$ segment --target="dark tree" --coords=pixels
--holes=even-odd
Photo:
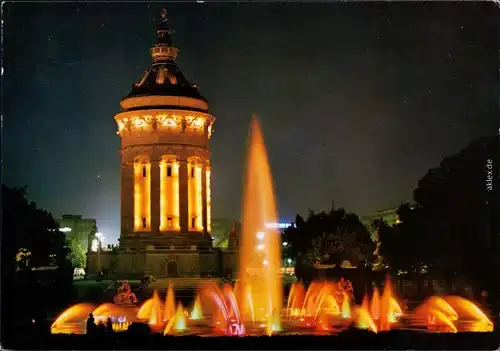
[[[408,206],[402,206],[398,213],[402,222],[391,228],[381,225],[379,229],[381,242],[380,253],[393,268],[418,271],[420,266],[425,265],[430,269],[448,276],[459,274],[479,282],[487,279],[491,267],[495,267],[495,252],[498,248],[498,244],[495,240],[494,218],[498,215],[498,177],[494,177],[489,184],[489,168],[498,167],[500,150],[497,136],[477,140],[458,153],[443,160],[438,168],[432,169],[418,182],[418,187],[414,192],[414,199],[418,206],[412,209]]]
[[[47,211],[37,208],[35,202],[29,202],[26,198],[26,188],[10,188],[2,185],[2,269],[3,277],[11,277],[15,272],[17,267],[16,256],[21,249],[25,248],[31,253],[30,264],[31,267],[55,265],[65,267],[67,262],[67,256],[69,252],[64,234],[58,231],[58,225],[52,217]]]
[[[375,250],[375,245],[371,239],[370,234],[355,214],[350,213],[346,213],[344,209],[332,209],[330,212],[315,213],[311,210],[306,221],[298,214],[294,226],[287,228],[283,234],[284,240],[289,244],[284,251],[284,255],[296,259],[298,267],[301,265],[310,266],[316,261],[341,264],[345,259],[349,261],[354,265],[358,265],[363,262],[371,262],[373,258],[373,253]]]
[[[400,270],[410,272],[420,272],[434,262],[430,262],[432,248],[430,248],[432,239],[424,225],[425,219],[422,213],[422,209],[408,204],[402,204],[397,212],[399,223],[393,226],[389,226],[386,222],[379,220],[374,221],[374,226],[378,232],[380,244],[378,254],[384,259],[384,263],[394,270]]]
[[[2,281],[2,331],[5,335],[5,327],[13,327],[15,320],[36,318],[39,314],[44,314],[50,304],[64,303],[64,295],[69,296],[68,290],[72,283],[72,273],[71,264],[68,259],[68,251],[64,234],[59,231],[56,222],[48,212],[37,208],[35,203],[28,201],[26,197],[26,188],[12,188],[2,185],[2,243],[1,247]],[[30,268],[55,266],[56,270],[37,271]]]

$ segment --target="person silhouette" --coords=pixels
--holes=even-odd
[[[114,333],[111,317],[110,316],[107,320],[106,327],[106,333],[110,334]]]
[[[90,313],[86,323],[86,334],[89,335],[95,335],[96,327],[95,320],[92,313]]]

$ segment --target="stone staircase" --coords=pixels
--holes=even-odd
[[[172,282],[174,290],[187,290],[196,289],[205,284],[210,283],[214,283],[220,285],[223,283],[222,278],[211,278],[189,277],[177,277],[173,278],[158,278],[153,282],[149,283],[149,285],[145,288],[153,290],[165,290],[169,287],[169,282]]]

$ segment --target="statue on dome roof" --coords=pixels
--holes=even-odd
[[[166,8],[163,8],[161,11],[161,22],[167,22],[168,20],[167,16],[167,12]]]

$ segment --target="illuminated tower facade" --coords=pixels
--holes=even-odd
[[[211,250],[211,199],[210,186],[211,176],[209,142],[215,118],[208,111],[208,102],[199,92],[197,86],[189,83],[174,62],[180,50],[172,44],[166,11],[162,11],[162,20],[157,30],[157,41],[150,51],[153,63],[139,82],[133,84],[132,90],[121,102],[121,112],[114,117],[118,127],[118,133],[121,139],[121,222],[120,251],[138,252],[189,251]]]

